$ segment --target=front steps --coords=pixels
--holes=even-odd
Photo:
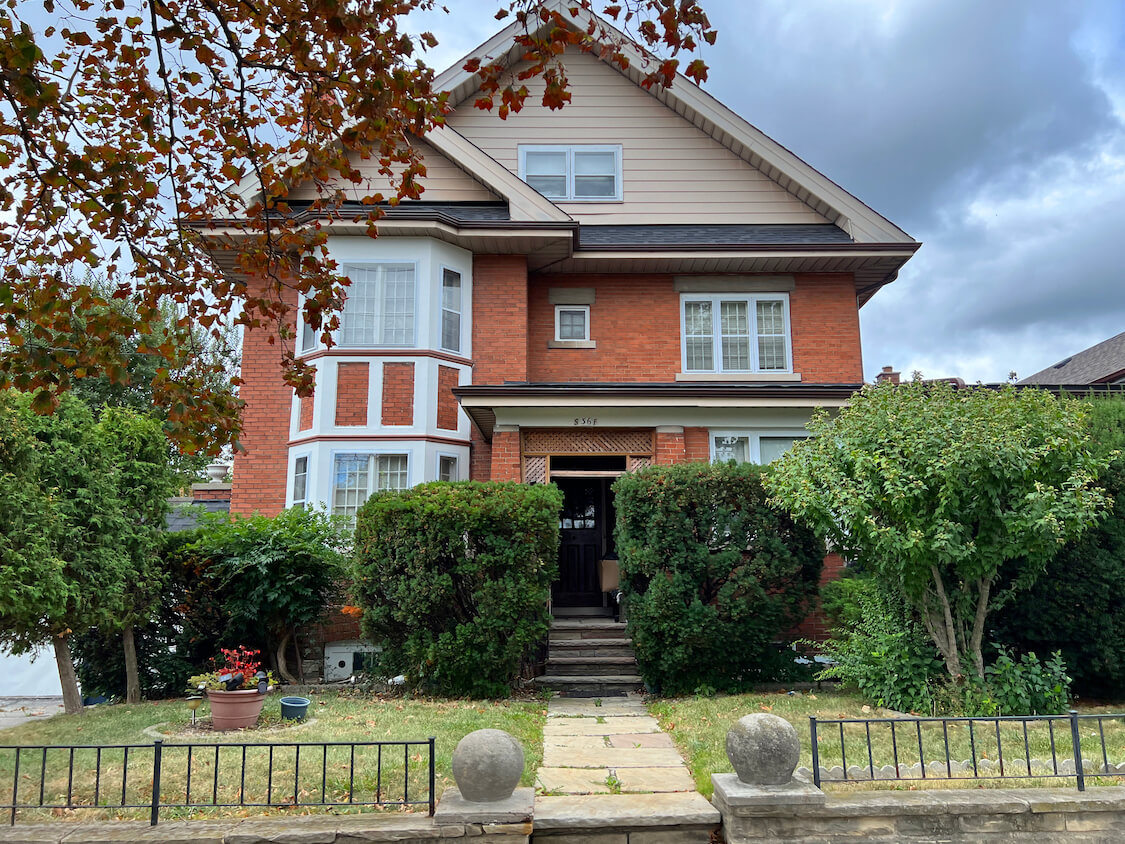
[[[553,690],[570,697],[596,697],[620,695],[640,690],[643,682],[637,672],[635,658],[625,624],[600,615],[576,615],[555,616],[551,626],[545,675],[538,677],[534,681],[538,687]]]

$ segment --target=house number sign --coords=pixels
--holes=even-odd
[[[596,426],[598,421],[596,417],[576,417],[574,420],[574,426]]]

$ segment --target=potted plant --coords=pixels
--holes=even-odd
[[[215,670],[189,678],[190,691],[204,691],[211,707],[212,728],[217,731],[248,728],[256,724],[265,701],[265,696],[275,681],[269,673],[261,671],[260,651],[241,647],[233,649],[222,649],[220,657],[214,661],[219,665]]]

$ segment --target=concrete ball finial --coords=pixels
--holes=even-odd
[[[784,785],[789,783],[800,758],[800,742],[794,727],[784,719],[771,714],[758,713],[741,717],[728,731],[726,739],[726,752],[741,782],[752,785]]]
[[[452,760],[453,775],[461,795],[467,801],[477,803],[490,803],[508,799],[518,784],[524,769],[524,753],[518,741],[505,731],[494,729],[482,729],[466,735],[458,744],[453,753]]]

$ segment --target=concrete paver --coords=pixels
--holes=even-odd
[[[656,732],[652,733],[636,733],[611,735],[607,736],[609,746],[617,748],[674,748],[674,744],[670,736],[664,733]]]
[[[660,729],[656,720],[648,716],[614,716],[599,719],[595,717],[573,717],[549,719],[545,727],[544,734],[548,736],[557,735],[616,735],[628,733],[659,733]]]
[[[543,766],[550,767],[595,768],[631,767],[683,767],[684,763],[678,752],[671,748],[614,748],[610,747],[592,748],[560,747],[552,746],[550,738],[546,738],[544,745]]]

